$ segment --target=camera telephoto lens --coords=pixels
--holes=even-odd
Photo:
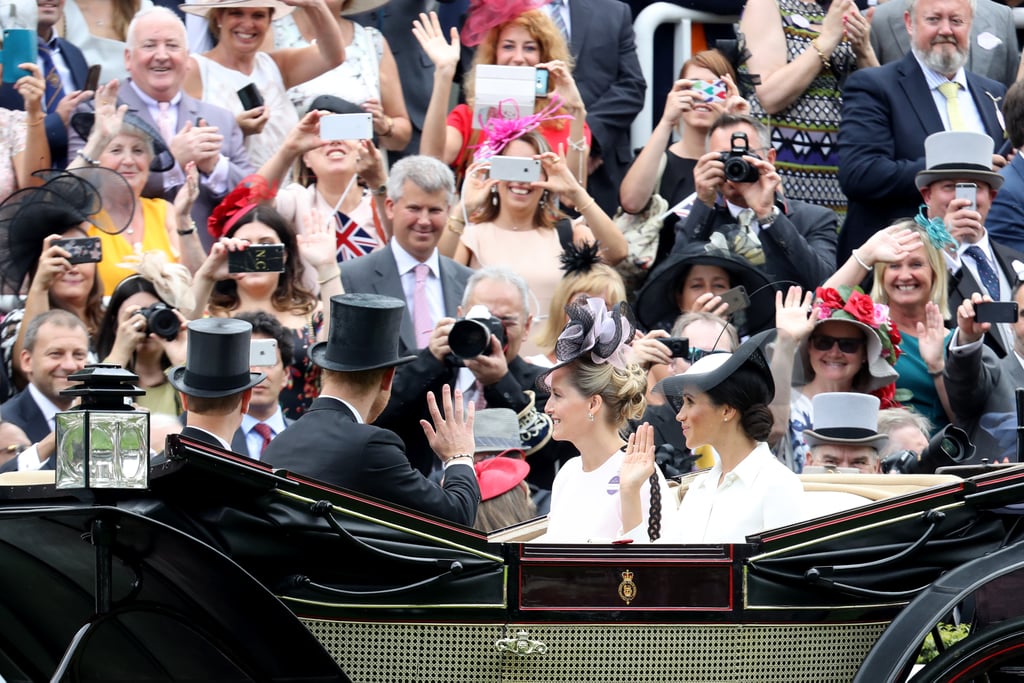
[[[180,329],[180,321],[173,308],[169,307],[160,301],[138,311],[146,318],[148,331],[169,341],[176,339]]]

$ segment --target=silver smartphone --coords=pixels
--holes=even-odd
[[[966,207],[973,211],[977,210],[976,205],[977,185],[974,183],[957,183],[955,189],[955,197],[958,199],[966,199],[970,201],[970,205]]]
[[[490,159],[490,178],[500,180],[522,182],[532,182],[540,179],[541,164],[540,160],[524,157],[502,156],[495,156]]]
[[[335,114],[324,116],[320,119],[320,137],[324,140],[340,140],[373,139],[372,115],[368,113],[356,113],[354,114]]]
[[[273,339],[252,339],[250,343],[250,353],[249,366],[272,366],[276,365],[278,361],[277,340]]]

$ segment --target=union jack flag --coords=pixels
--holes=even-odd
[[[336,250],[338,263],[344,261],[368,254],[379,247],[381,243],[373,227],[367,228],[362,227],[341,211],[337,211],[334,216],[336,239]]]

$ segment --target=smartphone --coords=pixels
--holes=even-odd
[[[1018,304],[1015,302],[1000,302],[984,302],[974,304],[975,316],[975,321],[979,323],[1015,323],[1018,319]]]
[[[250,83],[236,91],[244,110],[247,111],[264,105],[264,100],[259,90],[255,84]]]
[[[277,340],[273,339],[253,338],[250,343],[250,351],[249,366],[273,366],[277,364],[278,360],[278,345]]]
[[[966,207],[973,211],[977,211],[976,204],[977,185],[974,183],[957,183],[955,187],[955,197],[958,199],[966,199],[970,201],[970,205]]]
[[[726,314],[731,314],[746,309],[751,303],[744,286],[740,285],[728,290],[721,295],[722,302],[727,304]]]
[[[72,264],[91,263],[100,262],[102,259],[102,246],[100,238],[96,237],[88,237],[84,238],[70,238],[55,240],[51,244],[61,247],[70,253],[69,262]]]
[[[23,76],[31,74],[17,66],[22,63],[36,63],[38,55],[37,33],[34,29],[16,28],[8,28],[3,31],[2,70],[2,83],[14,83]]]
[[[251,244],[244,250],[228,252],[228,264],[230,273],[264,272],[284,272],[284,252],[285,246],[281,244]]]
[[[540,160],[525,157],[503,156],[495,156],[490,159],[490,178],[500,180],[522,182],[532,182],[540,179],[541,164]]]
[[[689,342],[688,338],[676,337],[671,337],[667,338],[661,338],[657,340],[666,346],[670,352],[672,358],[682,358],[688,360],[690,355],[689,348]]]
[[[102,68],[98,63],[89,67],[84,85],[82,90],[90,90],[95,92],[98,86]]]
[[[373,124],[372,113],[355,113],[353,114],[334,114],[323,116],[320,120],[320,137],[324,140],[360,140],[373,138]]]
[[[546,68],[536,68],[535,81],[536,86],[535,91],[536,97],[543,98],[548,97],[549,89],[549,73]]]
[[[722,80],[711,81],[697,80],[691,84],[691,90],[697,91],[702,97],[704,102],[709,103],[716,102],[722,104],[726,101],[727,95],[727,84]]]

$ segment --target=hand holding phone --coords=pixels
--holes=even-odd
[[[727,304],[727,308],[725,314],[731,314],[745,309],[750,306],[750,300],[744,286],[738,285],[720,295],[721,302]]]
[[[976,199],[977,193],[977,185],[974,183],[957,183],[955,187],[955,198],[960,199],[967,199],[970,203],[966,208],[972,211],[977,211]]]
[[[284,272],[284,244],[250,244],[246,249],[228,252],[228,267],[229,273],[235,273]]]
[[[975,318],[975,323],[1016,323],[1018,320],[1018,304],[1015,302],[1007,302],[1000,301],[996,302],[980,302],[974,304]]]
[[[697,92],[705,103],[710,103],[715,102],[720,104],[724,104],[727,98],[728,90],[725,82],[721,79],[713,81],[695,80],[692,82],[691,89]]]
[[[84,238],[69,238],[54,240],[51,244],[59,247],[70,253],[68,260],[71,264],[94,263],[102,261],[102,246],[100,238],[96,237],[86,237]]]
[[[98,63],[89,67],[85,83],[83,87],[83,90],[95,92],[99,85],[99,80],[102,67]]]
[[[491,157],[489,176],[492,179],[528,183],[540,180],[541,164],[540,160],[527,157],[499,156]]]
[[[242,105],[244,111],[248,111],[264,105],[264,100],[257,86],[253,83],[250,83],[236,91]]]
[[[371,113],[354,113],[352,114],[332,114],[321,117],[319,122],[320,130],[320,137],[324,140],[368,140],[373,138],[373,119]]]

